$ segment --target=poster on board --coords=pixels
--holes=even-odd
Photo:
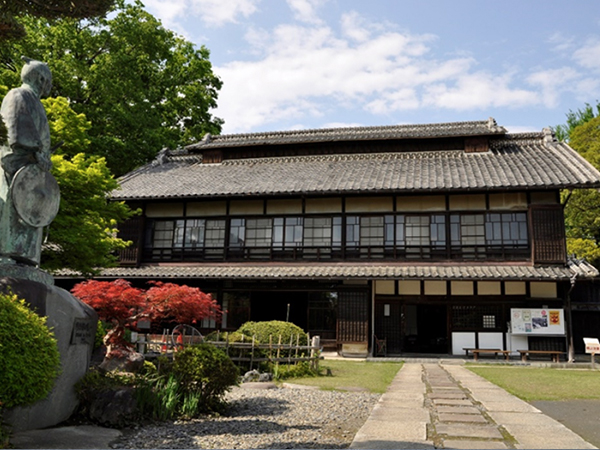
[[[564,314],[564,309],[511,309],[511,334],[551,335],[565,335]]]

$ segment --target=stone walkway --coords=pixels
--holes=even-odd
[[[427,363],[406,363],[375,407],[370,417],[356,435],[351,447],[357,449],[424,449],[443,448],[466,449],[591,449],[596,448],[557,421],[543,414],[539,410],[480,377],[460,365]]]

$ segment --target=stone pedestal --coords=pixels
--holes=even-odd
[[[49,396],[29,407],[18,407],[4,412],[4,420],[11,426],[14,432],[43,428],[55,425],[69,418],[74,411],[78,402],[74,388],[75,384],[87,371],[92,353],[98,317],[93,309],[77,299],[65,290],[54,286],[52,278],[46,273],[32,267],[10,265],[0,265],[0,290],[4,292],[10,291],[26,301],[41,316],[47,316],[47,326],[54,332],[60,354],[61,371]],[[19,340],[19,335],[13,337]]]

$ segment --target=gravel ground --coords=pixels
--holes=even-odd
[[[144,427],[127,433],[114,448],[152,448],[161,449],[218,448],[241,449],[278,448],[282,449],[303,448],[347,448],[358,430],[365,422],[380,395],[361,392],[324,391],[288,388],[264,389],[248,389],[234,388],[227,396],[230,406],[225,416],[164,423]]]

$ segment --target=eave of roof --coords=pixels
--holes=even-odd
[[[178,264],[148,265],[137,267],[120,267],[103,269],[98,278],[155,279],[176,278],[250,280],[334,280],[357,279],[371,280],[375,279],[462,280],[552,281],[567,281],[576,276],[580,278],[590,278],[598,276],[598,271],[587,263],[580,261],[576,263],[570,262],[568,266],[538,266],[513,264],[507,265],[479,264],[475,265],[461,264],[446,265],[442,264],[422,264],[342,263],[334,264],[320,263],[310,264],[288,263],[243,263],[182,265]],[[57,278],[66,277],[75,277],[73,273],[54,274]]]

